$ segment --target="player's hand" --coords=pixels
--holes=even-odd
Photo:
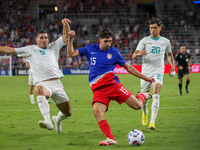
[[[68,36],[69,35],[68,37],[71,39],[69,40],[73,39],[74,35],[75,37],[75,31],[72,30],[68,32]]]
[[[156,82],[154,78],[150,77],[146,77],[146,80],[144,81],[147,81],[151,83],[151,84],[155,82]]]
[[[179,70],[183,70],[183,67],[181,66],[179,66]]]
[[[139,51],[141,52],[137,54],[140,56],[147,55],[147,51],[146,50],[141,50],[143,51]]]
[[[67,25],[67,23],[71,23],[71,21],[69,19],[65,18],[63,20],[62,18],[62,23],[63,25]]]
[[[192,66],[190,66],[190,71],[192,71]]]
[[[169,76],[171,77],[175,76],[174,72],[175,74],[175,67],[174,67],[172,68],[171,68],[169,72]]]

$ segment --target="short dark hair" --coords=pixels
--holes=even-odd
[[[39,34],[43,33],[47,33],[47,31],[43,30],[39,30],[37,33],[36,38]]]
[[[159,26],[160,26],[162,25],[162,21],[158,18],[153,17],[149,22],[149,25],[155,24],[155,23]]]
[[[113,39],[114,35],[110,29],[109,28],[105,28],[100,32],[99,37],[103,39],[104,38],[108,38],[112,37]]]

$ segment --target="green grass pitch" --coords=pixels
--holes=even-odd
[[[164,77],[164,83],[160,95],[160,107],[156,122],[156,131],[151,131],[146,127],[142,127],[141,118],[142,110],[132,110],[125,104],[120,105],[112,100],[109,109],[105,116],[111,127],[111,129],[118,145],[102,147],[98,145],[99,142],[106,139],[106,138],[100,130],[93,114],[91,102],[93,93],[90,89],[88,82],[88,75],[67,75],[61,80],[70,99],[72,110],[72,116],[63,121],[62,122],[62,133],[58,134],[55,130],[49,131],[45,129],[41,129],[37,124],[39,120],[44,120],[38,108],[37,104],[33,105],[30,103],[29,94],[28,76],[0,77],[0,146],[0,150],[94,150],[98,149],[115,150],[130,150],[134,149],[145,150],[178,150],[199,149],[200,145],[200,90],[199,86],[200,82],[200,74],[195,74],[190,74],[191,80],[189,87],[190,92],[186,95],[185,88],[185,76],[183,79],[183,96],[179,96],[178,82],[177,75],[174,77],[169,77],[166,73]],[[118,75],[122,84],[134,94],[140,89],[140,80],[129,74],[127,75]],[[134,129],[142,130],[145,136],[145,141],[143,145],[135,147],[129,145],[127,141],[127,134]],[[51,99],[50,100],[51,117],[58,114],[58,110]],[[152,100],[150,100],[148,105],[149,115],[151,112],[151,106]],[[148,117],[150,121],[150,115]]]

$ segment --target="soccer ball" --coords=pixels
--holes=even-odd
[[[145,136],[144,136],[143,132],[137,129],[133,129],[135,130],[130,131],[127,137],[128,143],[133,146],[139,146],[143,144],[145,140]]]

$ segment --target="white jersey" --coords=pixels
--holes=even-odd
[[[142,65],[142,73],[146,75],[151,74],[158,73],[156,72],[164,73],[164,62],[165,52],[169,53],[170,51],[171,53],[171,45],[169,40],[168,39],[161,36],[160,35],[158,39],[155,39],[150,36],[146,37],[144,37],[139,43],[136,49],[140,51],[145,50],[147,51],[147,55],[145,55],[143,56]]]
[[[24,47],[19,48],[15,48],[16,54],[17,52],[18,57],[25,57],[28,62],[29,62],[32,72],[35,83],[36,83],[53,78],[59,78],[63,77],[63,73],[62,72],[59,68],[58,64],[59,54],[60,49],[65,45],[61,36],[60,38],[53,42],[48,44],[47,48],[43,49],[44,48],[40,48],[35,45],[32,45]]]

